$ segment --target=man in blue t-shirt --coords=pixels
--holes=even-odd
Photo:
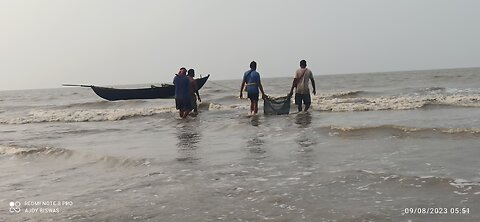
[[[240,98],[243,98],[243,93],[244,87],[247,92],[247,96],[250,100],[251,102],[249,115],[254,115],[258,113],[259,88],[262,95],[263,100],[266,96],[263,89],[260,78],[260,74],[256,71],[257,65],[255,61],[250,62],[250,70],[245,72],[242,82],[240,92]]]
[[[179,71],[179,72],[174,78],[173,82],[175,86],[175,95],[176,109],[179,110],[179,114],[181,118],[186,118],[191,110],[192,110],[191,97],[191,92],[193,91],[191,82],[189,78],[186,74],[187,70],[183,66]]]

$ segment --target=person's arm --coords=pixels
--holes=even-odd
[[[297,82],[297,78],[294,78],[293,82],[292,83],[291,90],[290,88],[289,96],[293,95],[293,90],[296,86],[295,87],[296,84],[295,83]]]
[[[194,92],[194,93],[197,97],[199,101],[200,103],[201,101],[201,99],[198,91],[198,87],[196,82],[192,77],[192,85]]]
[[[198,90],[195,92],[199,101],[200,103],[201,101],[201,100]]]
[[[296,72],[291,86],[290,92],[289,92],[288,96],[292,96],[293,94],[293,89],[296,87],[298,79],[297,73]]]
[[[242,82],[240,90],[240,96],[239,96],[241,100],[243,97],[243,90],[245,86],[245,82],[243,79]]]
[[[266,95],[264,91],[263,87],[261,83],[261,81],[259,78],[258,85],[258,86],[262,94],[262,99],[265,99]]]
[[[313,73],[311,76],[310,74],[310,79],[312,84],[313,90],[313,94],[316,95],[316,89],[315,82],[313,77]]]

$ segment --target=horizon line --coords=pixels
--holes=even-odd
[[[396,72],[403,73],[411,72],[428,71],[444,70],[467,69],[479,69],[480,67],[473,66],[475,67],[463,67],[441,68],[420,69],[408,70],[403,70],[381,71],[363,72],[341,73],[336,73],[318,74],[314,76],[325,76],[348,75],[360,75],[371,74],[392,73]],[[59,87],[47,87],[35,88],[13,89],[0,89],[0,92],[13,91],[20,91],[39,90],[58,89],[65,88],[60,85]],[[122,86],[141,85],[143,84],[148,85],[154,83],[120,83],[113,85],[100,85],[103,86],[109,87]],[[291,76],[277,76],[275,77],[262,77],[262,79],[267,79],[284,78],[293,77]],[[236,78],[234,79],[213,79],[209,81],[225,81],[238,80],[241,78]],[[206,74],[204,76],[208,75],[215,76],[211,74]],[[93,85],[91,84],[82,84],[85,85]]]

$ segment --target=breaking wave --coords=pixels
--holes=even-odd
[[[113,106],[114,106],[115,103],[114,102],[106,101],[102,100],[102,101],[89,102],[81,103],[76,103],[65,105],[55,107],[58,109],[77,108],[107,108]]]
[[[208,103],[208,110],[231,110],[244,109],[248,109],[249,105],[250,104],[228,104],[212,103]],[[206,103],[205,106],[207,105]]]
[[[28,156],[35,155],[39,154],[48,156],[57,157],[63,156],[68,157],[72,156],[73,152],[73,151],[66,149],[61,148],[45,147],[36,147],[38,148],[32,147],[30,148],[26,147],[4,146],[0,146],[0,155],[15,156]]]
[[[312,108],[319,111],[331,111],[335,112],[356,111],[365,111],[388,110],[406,110],[422,108],[428,105],[443,105],[467,107],[480,107],[480,95],[425,95],[423,96],[394,96],[370,98],[343,98],[313,97]]]
[[[75,159],[79,159],[84,162],[87,162],[104,165],[110,167],[114,167],[118,166],[127,167],[148,166],[152,163],[147,159],[138,159],[118,157],[106,155],[100,155],[85,153],[68,149],[63,148],[47,147],[27,147],[5,146],[0,145],[0,156],[13,156],[19,158],[32,158],[36,159],[45,158],[53,158],[58,159],[62,158],[70,160]]]
[[[353,97],[366,93],[365,91],[340,91],[342,92],[327,93],[323,93],[319,94],[319,97],[322,98],[338,98]]]
[[[100,101],[88,102],[78,103],[74,103],[66,105],[57,106],[56,109],[73,109],[71,108],[84,109],[88,108],[91,109],[114,108],[131,107],[140,106],[144,104],[149,103],[145,100],[136,100],[114,101],[110,101],[102,100]]]
[[[128,108],[129,107],[138,107],[138,103],[143,103],[146,101],[136,101],[119,103],[103,101],[98,102],[84,103],[79,103],[63,106],[44,108],[31,109],[28,113],[16,116],[0,117],[0,124],[20,124],[54,122],[88,122],[115,121],[139,117],[151,116],[164,113],[172,113],[176,112],[175,107],[171,106]],[[371,97],[351,97],[364,93],[363,91],[348,91],[313,96],[312,109],[319,111],[341,112],[364,111],[391,110],[407,110],[425,108],[434,105],[464,107],[480,107],[480,94],[474,94],[464,95],[460,94],[448,95],[443,95],[437,94],[417,96],[393,96]],[[240,101],[232,96],[223,97],[219,100],[205,101],[199,104],[199,109],[211,111],[227,111],[244,110],[248,109],[249,105],[248,101]],[[221,100],[229,100],[224,102]],[[294,105],[291,109],[295,109]]]
[[[338,135],[358,134],[379,133],[383,133],[393,135],[408,135],[437,134],[453,135],[462,136],[480,136],[480,128],[421,128],[404,126],[392,125],[383,125],[379,126],[354,127],[346,126],[329,126],[320,128],[321,131],[329,132],[331,136]]]
[[[164,106],[166,107],[143,108],[132,108],[88,109],[48,109],[42,110],[38,109],[30,111],[28,114],[20,117],[9,117],[11,118],[0,117],[0,124],[24,124],[35,123],[58,122],[93,122],[112,121],[116,121],[140,117],[146,117],[161,114],[176,113],[175,107],[171,106]],[[248,109],[248,103],[240,104],[229,104],[231,105],[209,102],[203,102],[198,104],[199,110],[224,111],[228,111],[242,109]]]
[[[27,116],[8,119],[0,119],[0,123],[7,124],[23,124],[32,123],[55,122],[90,122],[111,121],[115,121],[138,117],[152,116],[157,114],[166,113],[171,113],[175,111],[175,107],[159,107],[157,108],[151,108],[113,109],[101,109],[79,110],[70,110],[66,109],[62,110],[32,110]]]
[[[214,100],[217,102],[223,102],[234,101],[238,99],[238,96],[232,95],[228,95],[221,97],[217,99]]]
[[[341,91],[343,92],[326,93],[322,93],[312,97],[312,109],[319,111],[344,112],[361,111],[396,110],[409,110],[423,108],[433,105],[465,107],[480,107],[480,94],[474,94],[466,95],[458,94],[448,95],[434,94],[393,96],[371,97],[360,97],[362,96],[375,94],[374,92],[356,91]],[[248,102],[244,101],[233,104],[231,103],[238,99],[232,95],[218,100],[214,100],[208,103],[208,110],[225,110],[248,109]],[[440,87],[428,88],[428,90],[444,90]],[[223,100],[228,100],[226,102],[231,104],[225,104]],[[292,97],[292,103],[295,101]],[[291,109],[295,109],[293,105]]]

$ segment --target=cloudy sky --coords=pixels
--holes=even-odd
[[[60,87],[62,83],[74,83],[106,85],[170,82],[173,74],[182,66],[196,69],[198,74],[212,74],[212,79],[239,79],[252,60],[256,60],[262,77],[292,76],[300,59],[306,59],[315,75],[447,68],[480,66],[480,0],[330,0],[177,0],[173,1],[155,0],[0,0],[0,90]]]

